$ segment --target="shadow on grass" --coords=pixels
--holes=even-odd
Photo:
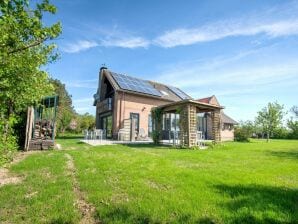
[[[267,152],[271,155],[276,156],[281,158],[294,159],[298,159],[298,151],[269,151],[271,152]]]
[[[57,219],[52,220],[48,223],[53,224],[73,224],[74,222],[67,220],[61,219],[63,218],[59,218]]]
[[[232,223],[297,223],[298,217],[298,202],[298,190],[294,189],[256,185],[243,186],[239,185],[235,186],[223,185],[216,185],[215,187],[219,192],[224,194],[228,194],[231,198],[224,206],[228,211],[234,215],[230,218]]]
[[[101,220],[105,223],[114,223],[118,222],[122,223],[137,223],[141,224],[156,223],[186,223],[207,224],[213,224],[217,222],[208,217],[201,218],[196,220],[189,214],[182,214],[180,215],[176,214],[177,218],[169,217],[170,220],[158,220],[156,217],[154,218],[147,214],[142,214],[138,213],[138,211],[133,212],[124,207],[114,207],[105,214],[104,217],[99,214],[101,213],[96,212],[96,218]]]
[[[152,143],[148,143],[150,144],[122,144],[124,145],[131,148],[147,149],[150,148],[158,148],[162,149],[163,148],[167,149],[172,146],[158,145]]]
[[[152,223],[152,221],[150,217],[148,215],[144,214],[139,214],[131,212],[126,208],[124,207],[116,207],[112,208],[102,217],[100,213],[97,212],[96,214],[96,218],[105,221],[103,222],[111,223],[115,222],[124,221],[128,223]]]
[[[72,136],[60,136],[55,138],[58,139],[65,139],[63,140],[68,139],[68,140],[75,139],[84,139],[84,136],[76,135]]]

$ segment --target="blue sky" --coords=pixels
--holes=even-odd
[[[57,78],[66,84],[67,89],[73,97],[73,103],[78,113],[95,113],[92,96],[96,92],[99,69],[103,63],[111,70],[146,79],[158,81],[179,87],[195,98],[200,98],[212,95],[216,95],[221,104],[226,107],[225,112],[236,120],[253,119],[258,111],[269,102],[276,101],[283,104],[286,109],[298,104],[298,1],[199,1],[195,0],[181,1],[166,0],[162,1],[113,0],[105,1],[63,0],[52,1],[59,9],[55,16],[45,17],[46,23],[62,22],[63,32],[57,41],[61,57],[56,63],[48,65],[47,69],[53,78]]]

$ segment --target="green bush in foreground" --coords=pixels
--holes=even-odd
[[[13,129],[9,127],[11,127],[15,121],[16,120],[12,118],[8,121],[10,125],[4,126],[7,124],[2,120],[0,118],[0,166],[7,162],[12,160],[14,152],[17,150],[17,139],[13,134]]]

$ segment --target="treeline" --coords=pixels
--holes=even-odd
[[[76,113],[76,112],[73,107],[72,102],[71,96],[67,91],[64,84],[59,80],[57,79],[51,79],[50,81],[54,87],[54,90],[55,94],[59,96],[59,100],[57,113],[56,124],[56,136],[62,136],[67,132],[69,132],[79,134],[83,132],[83,130],[96,128],[95,127],[95,117],[92,115],[88,113],[83,114],[83,115]]]
[[[260,111],[258,112],[256,117],[253,121],[249,121],[241,122],[235,129],[235,141],[249,141],[249,138],[266,138],[268,142],[270,138],[277,139],[298,139],[298,106],[293,106],[289,111],[285,111],[284,107],[276,102],[270,103]],[[288,113],[291,117],[284,122],[284,116]]]

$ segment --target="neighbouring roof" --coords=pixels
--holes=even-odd
[[[234,125],[238,124],[238,122],[234,120],[230,117],[224,113],[222,111],[221,113],[221,117],[222,123],[230,124],[234,124]]]
[[[197,101],[210,104],[213,105],[215,105],[220,106],[220,105],[216,97],[214,96],[216,95],[211,95],[213,96],[203,98],[197,99]]]
[[[155,97],[160,98],[171,101],[180,101],[186,99],[193,99],[179,88],[167,85],[152,81],[146,80],[141,79],[126,75],[118,73],[113,72],[106,69],[105,68],[105,73],[107,77],[111,82],[111,83],[115,88],[116,90],[120,90],[130,92],[132,92],[136,94],[152,96]]]
[[[197,99],[198,102],[205,103],[212,105],[220,106],[220,105],[217,99],[213,94],[212,96],[203,98]],[[238,122],[234,120],[230,117],[229,116],[222,112],[221,113],[221,119],[223,123],[230,124],[234,124],[234,125],[238,124]]]
[[[205,103],[209,103],[210,102],[210,98],[212,97],[204,97],[206,98],[197,99],[197,101]]]

